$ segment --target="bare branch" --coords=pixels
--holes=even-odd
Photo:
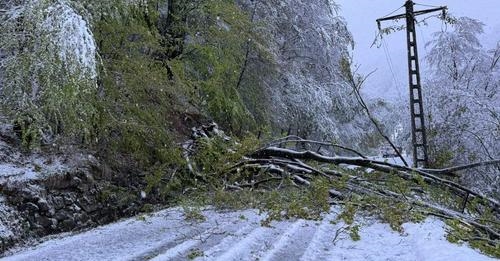
[[[396,165],[385,162],[359,158],[341,157],[330,157],[321,155],[311,151],[295,151],[287,149],[271,147],[256,152],[253,156],[258,157],[280,157],[290,159],[303,159],[314,160],[319,162],[335,164],[335,165],[344,164],[365,167],[386,172],[395,172],[398,174],[402,174],[401,176],[406,179],[412,179],[412,173],[418,174],[424,177],[428,181],[434,183],[438,183],[454,190],[455,191],[468,193],[483,200],[486,200],[495,210],[500,212],[500,203],[495,200],[454,182],[436,176],[419,169]],[[481,163],[477,163],[472,165],[482,166]]]
[[[496,160],[478,162],[471,164],[453,167],[442,169],[422,169],[422,171],[423,171],[434,174],[446,174],[453,173],[459,171],[471,169],[486,166],[495,165],[499,165],[500,163],[500,158]]]
[[[269,143],[270,146],[277,146],[288,143],[304,143],[318,145],[329,147],[337,148],[351,152],[363,158],[368,158],[356,150],[350,148],[332,143],[303,139],[297,136],[289,136]],[[289,138],[297,138],[295,139],[287,139]]]
[[[373,74],[376,70],[371,72],[365,77],[358,76],[356,80],[357,72],[356,74],[357,68],[353,73],[351,70],[351,64],[346,58],[342,62],[342,68],[344,80],[352,87],[353,91],[358,102],[372,123],[375,127],[378,133],[383,137],[396,153],[407,168],[409,165],[401,154],[397,148],[387,135],[385,135],[378,121],[371,113],[360,92],[360,90],[367,78]]]

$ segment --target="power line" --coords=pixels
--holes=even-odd
[[[387,17],[397,12],[404,7],[404,5],[402,6],[390,13],[382,17],[382,18]]]
[[[416,5],[422,6],[426,7],[439,8],[440,6],[429,5],[427,4],[413,3]]]
[[[398,94],[399,99],[402,99],[402,96],[400,88],[400,83],[396,76],[394,69],[394,65],[392,61],[392,59],[388,50],[388,46],[385,40],[385,39],[382,38],[382,44],[388,65],[395,85],[396,85],[396,89]]]

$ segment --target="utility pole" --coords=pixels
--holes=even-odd
[[[413,167],[427,167],[428,165],[427,140],[424,117],[424,109],[421,82],[416,33],[416,16],[422,15],[434,12],[442,11],[445,16],[447,7],[440,7],[431,9],[416,11],[414,9],[414,2],[411,0],[407,0],[405,4],[406,13],[382,18],[376,20],[380,30],[380,25],[382,21],[406,19],[407,42],[408,54],[408,65],[409,79],[410,101],[411,122],[412,132],[413,158]]]

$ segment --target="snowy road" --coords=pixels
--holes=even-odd
[[[385,158],[381,156],[372,156],[367,158],[369,158],[370,159],[385,162],[398,165],[404,165],[403,161],[400,158],[396,157],[391,157]],[[412,166],[413,162],[410,155],[403,154],[403,156],[405,160],[409,166]]]
[[[455,261],[486,260],[493,260],[466,246],[455,245],[447,242],[444,236],[443,222],[431,218],[420,224],[404,224],[405,235],[390,230],[389,225],[377,223],[368,223],[362,226],[360,232],[361,240],[354,243],[346,233],[340,233],[334,243],[335,235],[346,225],[341,222],[335,224],[331,222],[338,215],[335,210],[321,221],[312,221],[298,220],[273,223],[271,228],[260,226],[263,216],[252,210],[233,212],[216,212],[212,210],[202,211],[207,220],[200,222],[185,220],[183,209],[175,208],[162,211],[149,216],[126,220],[79,234],[49,240],[31,249],[24,249],[4,260],[183,260],[198,258],[195,260],[399,260],[451,260]]]

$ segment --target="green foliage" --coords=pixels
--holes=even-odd
[[[425,190],[428,190],[429,188],[429,184],[426,183],[422,175],[420,175],[416,173],[412,173],[413,175],[413,180],[421,187]]]
[[[308,203],[308,205],[311,209],[315,210],[316,214],[315,215],[319,216],[323,212],[328,212],[330,209],[330,204],[328,201],[330,198],[329,191],[331,187],[331,182],[325,178],[319,178],[315,179],[312,183],[306,195],[306,199]]]
[[[199,142],[198,150],[193,159],[196,168],[200,173],[201,176],[208,181],[209,185],[215,188],[220,188],[222,185],[223,177],[227,174],[226,172],[231,165],[241,160],[247,154],[256,150],[260,143],[255,136],[248,134],[248,135],[239,140],[234,137],[228,140],[223,137],[205,138],[200,139]],[[239,179],[247,173],[240,173],[231,177],[230,179]]]
[[[261,193],[256,192],[247,190],[231,192],[221,189],[219,189],[214,192],[213,201],[214,206],[220,209],[242,209],[252,207],[257,207],[261,198]]]
[[[198,249],[194,249],[190,251],[187,257],[190,261],[191,260],[195,259],[199,257],[203,257],[204,256],[204,252],[202,250]]]
[[[154,206],[150,204],[144,204],[141,208],[141,212],[146,213],[152,213],[154,210]]]
[[[329,211],[330,207],[328,201],[329,197],[328,195],[329,181],[320,178],[313,181],[310,188],[291,188],[278,191],[274,191],[264,194],[264,198],[260,207],[261,210],[268,213],[268,217],[261,223],[264,225],[269,225],[271,221],[292,218],[297,218],[317,220],[321,219],[322,214]]]
[[[402,178],[398,177],[396,174],[392,173],[388,175],[386,183],[388,188],[391,190],[403,195],[408,195],[410,194],[410,190],[408,182]]]
[[[500,243],[498,240],[495,242],[491,242],[487,240],[479,238],[477,239],[472,239],[468,242],[471,247],[481,250],[484,253],[491,256],[496,258],[500,258]]]
[[[355,224],[355,220],[356,212],[359,210],[357,206],[356,200],[352,200],[352,202],[346,202],[342,212],[337,216],[337,221],[343,220],[347,226],[341,229],[343,230],[341,231],[346,230],[353,241],[359,241],[361,238],[359,234],[360,226],[359,224]]]
[[[95,137],[94,126],[97,119],[97,92],[95,78],[92,65],[79,61],[64,49],[60,44],[62,33],[68,29],[66,24],[58,20],[64,18],[61,13],[53,10],[65,10],[70,7],[51,0],[41,0],[26,6],[19,15],[13,14],[7,16],[0,30],[0,49],[10,51],[5,63],[5,71],[3,89],[6,95],[2,100],[2,104],[15,122],[21,123],[21,134],[24,147],[30,148],[38,146],[42,140],[46,143],[48,138],[61,134],[73,141],[88,143],[92,142]]]
[[[322,179],[318,179],[313,181],[310,188],[304,188],[286,187],[280,190],[273,190],[269,191],[263,190],[250,190],[246,189],[238,191],[227,191],[221,188],[216,190],[208,196],[200,196],[200,191],[194,195],[189,195],[190,200],[188,205],[203,205],[205,204],[212,205],[220,209],[239,209],[256,208],[269,215],[261,223],[265,226],[269,226],[272,221],[293,218],[311,219],[316,220],[321,219],[322,214],[329,211],[330,207],[328,200],[328,195],[329,181]],[[198,198],[194,203],[193,198]]]
[[[471,247],[481,250],[485,254],[498,258],[500,257],[500,245],[498,241],[492,241],[486,238],[478,237],[472,226],[469,225],[456,219],[448,220],[447,219],[446,223],[449,227],[447,236],[447,240],[453,243],[461,244],[460,243],[468,242]]]
[[[137,216],[136,219],[136,220],[144,222],[146,222],[146,217],[143,215],[139,215],[141,216]]]
[[[248,41],[253,38],[252,31],[253,26],[248,16],[232,1],[225,0],[221,1],[207,0],[201,3],[200,7],[191,13],[187,18],[190,22],[186,30],[190,37],[183,56],[179,59],[172,61],[172,68],[181,80],[196,88],[197,104],[202,104],[215,121],[227,129],[235,131],[242,129],[254,129],[257,125],[253,116],[246,107],[237,86],[240,78],[242,67],[245,63],[245,56],[248,46]]]
[[[239,71],[243,63],[246,42],[252,27],[247,15],[242,12],[233,1],[217,1],[202,0],[193,2],[173,1],[169,20],[159,20],[160,15],[156,7],[156,0],[132,5],[119,1],[114,4],[83,3],[87,11],[108,10],[98,18],[94,17],[94,32],[102,61],[100,70],[102,95],[102,105],[99,109],[99,145],[104,146],[111,161],[122,161],[122,157],[114,159],[114,155],[125,155],[138,163],[137,167],[146,171],[147,192],[157,194],[164,199],[176,197],[184,187],[197,184],[194,176],[184,171],[186,166],[179,150],[173,145],[178,128],[187,128],[177,125],[179,114],[189,111],[198,111],[192,105],[200,105],[215,121],[229,129],[236,130],[255,128],[256,124],[246,109],[236,88]],[[245,150],[219,139],[201,141],[200,151],[194,159],[197,169],[202,177],[195,177],[211,180],[210,185],[217,187],[218,174],[222,173],[227,164],[241,158]]]
[[[132,202],[136,202],[138,200],[138,196],[134,194],[128,189],[123,187],[113,185],[109,185],[98,192],[97,201],[106,206],[114,208],[119,208],[128,207]]]
[[[448,232],[447,239],[449,241],[453,243],[461,243],[466,239],[472,236],[473,232],[472,228],[460,221],[460,220],[453,219],[451,220],[447,220],[446,223],[450,228]]]
[[[456,151],[455,153],[450,150],[442,148],[438,149],[433,149],[431,145],[430,152],[430,159],[432,159],[433,160],[429,163],[431,167],[436,168],[441,168],[448,167],[454,158]]]
[[[342,220],[348,225],[352,225],[354,222],[354,220],[357,209],[354,205],[349,202],[345,205],[345,206],[342,212],[337,218],[338,220]]]
[[[404,219],[407,217],[407,214],[409,207],[407,204],[403,203],[398,203],[394,204],[389,204],[385,205],[382,209],[382,218],[386,223],[387,221],[392,229],[401,233],[403,232],[402,224],[408,220]]]
[[[113,7],[114,12],[101,14],[100,18],[95,20],[94,32],[102,61],[100,71],[102,96],[101,98],[99,130],[100,136],[99,144],[107,154],[108,160],[121,164],[123,160],[120,155],[125,155],[133,160],[133,164],[138,168],[146,171],[147,192],[156,191],[163,191],[163,196],[167,197],[170,191],[179,187],[178,180],[174,179],[167,185],[162,182],[165,176],[171,175],[184,166],[180,149],[174,145],[176,131],[172,126],[176,112],[185,108],[179,97],[185,97],[184,91],[187,89],[179,83],[170,79],[170,75],[166,61],[158,60],[154,56],[164,51],[161,45],[161,38],[155,25],[158,18],[157,10],[153,7],[155,1],[149,1],[142,5],[130,5],[122,4]]]
[[[188,180],[184,180],[184,174],[177,169],[171,169],[170,164],[171,163],[167,163],[162,166],[158,166],[150,168],[148,173],[145,177],[146,185],[145,192],[154,196],[156,196],[162,201],[166,202],[170,202],[175,201],[177,197],[179,197],[182,192],[183,187],[188,184]]]
[[[350,238],[354,241],[359,241],[361,238],[359,234],[360,226],[358,225],[354,225],[349,228],[349,234]]]
[[[5,103],[11,110],[20,129],[23,143],[27,147],[35,147],[48,136],[57,135],[74,139],[94,146],[111,168],[145,174],[146,192],[163,200],[178,196],[183,188],[196,182],[190,173],[185,172],[186,166],[180,150],[176,144],[180,130],[186,129],[179,120],[185,112],[200,113],[199,106],[216,121],[227,128],[236,132],[258,128],[253,116],[247,109],[237,87],[243,67],[247,50],[254,45],[253,25],[248,16],[232,1],[199,0],[190,2],[173,0],[168,19],[162,19],[158,9],[159,0],[127,1],[122,0],[102,1],[68,1],[67,5],[85,18],[90,26],[97,48],[97,72],[92,73],[77,65],[72,65],[57,55],[56,44],[52,42],[57,32],[48,30],[41,25],[49,14],[46,8],[57,2],[52,0],[42,0],[33,5],[22,15],[2,25],[2,35],[19,31],[19,26],[38,37],[6,39],[2,37],[0,49],[17,50],[18,46],[24,46],[12,59],[16,60],[6,71],[7,79],[13,79],[5,89],[11,92],[10,99]],[[222,173],[228,162],[233,162],[246,152],[247,144],[232,146],[219,141],[202,141],[202,152],[195,160],[199,167],[202,176],[213,181],[213,186],[217,187],[218,174]],[[258,103],[260,93],[251,91],[256,96],[251,99]]]
[[[187,206],[188,205],[184,206],[183,205],[184,218],[189,221],[202,222],[206,221],[206,218],[199,207]]]
[[[270,226],[272,221],[279,221],[288,218],[320,218],[312,216],[315,214],[309,212],[306,203],[302,201],[301,192],[302,191],[296,190],[285,191],[273,191],[266,194],[267,197],[263,201],[260,210],[264,212],[268,215],[265,219],[261,221],[261,225],[266,226]]]
[[[332,188],[334,188],[338,190],[343,190],[347,189],[347,182],[349,178],[349,175],[345,174],[346,175],[342,175],[342,177],[335,179],[333,179],[331,183],[332,183]]]
[[[463,200],[462,198],[452,193],[449,188],[436,187],[430,186],[428,190],[431,199],[438,204],[445,206],[449,208],[457,210],[461,210],[461,208]]]

